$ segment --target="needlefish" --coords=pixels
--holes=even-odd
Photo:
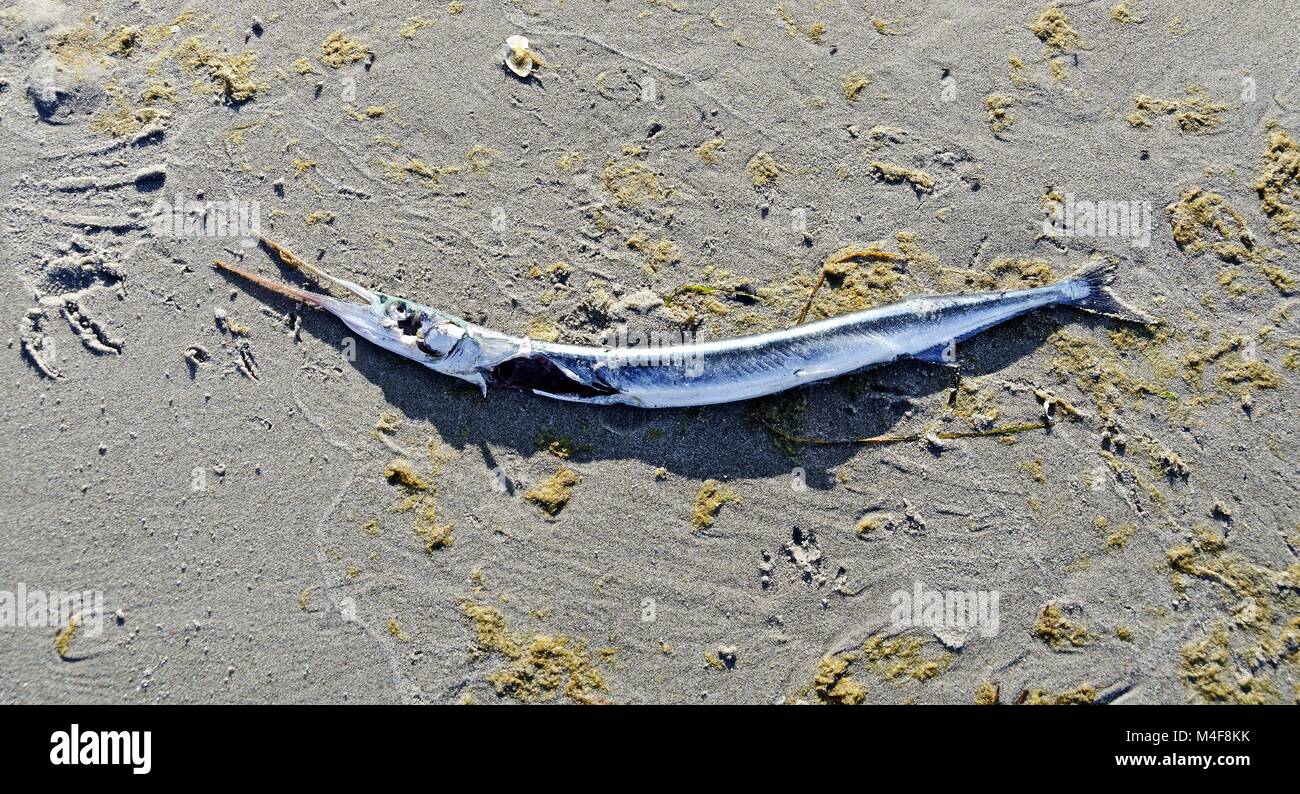
[[[217,260],[214,265],[282,295],[335,315],[354,332],[377,345],[440,373],[476,384],[485,396],[489,387],[518,389],[551,398],[590,404],[624,404],[646,408],[688,407],[749,400],[907,358],[955,367],[957,343],[1027,312],[1054,306],[1067,306],[1132,322],[1150,322],[1144,314],[1125,305],[1109,288],[1116,272],[1114,260],[1096,260],[1054,284],[1032,288],[911,297],[895,303],[763,333],[722,340],[684,343],[650,349],[562,344],[505,334],[460,318],[445,311],[373,290],[330,274],[270,240],[262,240],[285,263],[358,299],[353,301],[301,289]]]

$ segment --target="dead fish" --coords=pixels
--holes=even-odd
[[[585,346],[558,344],[500,333],[431,307],[369,289],[327,273],[269,241],[263,241],[284,260],[318,280],[353,294],[361,304],[288,286],[217,260],[214,264],[280,294],[335,314],[352,330],[373,343],[441,373],[477,384],[485,395],[488,387],[512,388],[562,400],[596,404],[624,404],[647,408],[688,407],[749,400],[905,358],[955,366],[957,343],[996,325],[1033,310],[1062,305],[1134,322],[1149,323],[1151,318],[1123,304],[1109,289],[1117,264],[1103,260],[1088,265],[1055,284],[1027,289],[913,297],[896,303],[771,332],[725,340],[653,347]]]

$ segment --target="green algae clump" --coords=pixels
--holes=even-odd
[[[873,673],[882,680],[895,684],[905,683],[908,679],[923,683],[943,673],[951,666],[954,656],[945,653],[937,657],[928,657],[922,653],[925,641],[919,638],[903,636],[888,638],[871,636],[859,648],[844,653],[827,655],[820,660],[812,682],[786,702],[802,703],[805,696],[812,694],[818,703],[852,705],[862,703],[870,690],[863,684],[849,675],[855,665],[860,671]]]
[[[426,553],[431,554],[436,550],[449,547],[454,545],[453,524],[438,524],[436,507],[430,505],[421,516],[416,519],[415,526],[416,534],[424,543]]]
[[[921,170],[879,161],[872,161],[868,166],[877,179],[890,184],[908,183],[918,192],[931,192],[935,186],[935,180],[927,173]]]
[[[233,104],[242,103],[252,98],[260,88],[251,78],[256,59],[255,53],[249,52],[235,54],[215,51],[205,46],[200,37],[195,36],[186,40],[173,51],[180,64],[189,69],[206,71],[212,82],[214,92]]]
[[[1142,24],[1147,20],[1143,17],[1137,16],[1129,7],[1127,3],[1120,3],[1110,8],[1111,19],[1117,23],[1126,24]]]
[[[1201,134],[1217,128],[1222,122],[1221,116],[1230,109],[1229,105],[1212,101],[1207,91],[1202,86],[1190,85],[1184,89],[1185,95],[1182,100],[1161,99],[1138,93],[1134,101],[1134,110],[1125,118],[1129,125],[1135,127],[1153,127],[1153,118],[1158,115],[1172,115],[1177,127],[1184,133]]]
[[[1010,109],[1019,101],[1014,97],[1009,95],[995,94],[985,98],[986,114],[992,132],[996,134],[1004,132],[1012,127],[1014,123],[1014,117]]]
[[[1054,602],[1049,602],[1044,607],[1031,631],[1032,635],[1049,645],[1053,650],[1062,651],[1072,647],[1080,647],[1088,643],[1089,639],[1086,627],[1067,619],[1059,606]]]
[[[998,258],[992,263],[989,269],[993,274],[1010,274],[1012,281],[1010,285],[1018,288],[1025,286],[1033,287],[1046,285],[1052,283],[1055,279],[1053,271],[1049,262],[1043,259],[1014,259]]]
[[[627,159],[609,159],[600,174],[600,181],[605,190],[611,194],[620,206],[637,206],[643,204],[662,201],[672,195],[672,189],[661,186],[659,174],[641,162]]]
[[[1211,633],[1199,642],[1190,643],[1182,649],[1182,665],[1179,675],[1186,685],[1208,702],[1224,702],[1249,705],[1260,705],[1275,701],[1276,692],[1268,681],[1249,673],[1239,673],[1234,662],[1227,629],[1223,622],[1219,622]]]
[[[369,57],[371,53],[368,47],[355,39],[349,38],[340,30],[334,32],[322,43],[321,61],[331,68],[338,69],[348,63],[361,61]]]
[[[1067,18],[1057,5],[1050,5],[1036,16],[1029,24],[1029,28],[1040,41],[1044,43],[1046,49],[1057,54],[1064,54],[1077,49],[1084,49],[1085,45],[1079,35],[1071,26]]]
[[[754,187],[762,187],[773,181],[777,180],[788,169],[776,161],[768,151],[759,151],[750,161],[747,166],[747,171]]]
[[[1253,187],[1259,197],[1261,209],[1270,220],[1270,230],[1284,237],[1291,243],[1300,243],[1300,146],[1293,137],[1273,123],[1274,129],[1270,132],[1266,149],[1262,157],[1263,167]]]
[[[1240,386],[1247,386],[1259,389],[1276,389],[1281,387],[1284,382],[1281,376],[1269,366],[1259,361],[1247,361],[1241,360],[1227,362],[1221,369],[1217,382],[1222,386],[1228,389]]]
[[[577,449],[572,438],[556,434],[545,428],[538,431],[534,441],[534,449],[539,452],[545,452],[563,460],[570,459]]]
[[[501,656],[507,661],[506,666],[487,676],[500,698],[508,696],[525,703],[549,701],[560,693],[577,703],[593,704],[606,702],[601,693],[607,692],[607,685],[600,671],[594,667],[591,656],[583,643],[563,635],[555,636],[537,634],[529,636],[511,632],[502,613],[496,608],[466,600],[461,603],[462,615],[472,624],[475,634],[473,654],[477,656]]]
[[[388,633],[400,642],[409,642],[411,638],[402,628],[400,624],[395,617],[390,617],[387,622],[386,626]]]
[[[1035,689],[1027,693],[1023,702],[1027,705],[1088,705],[1095,702],[1097,693],[1093,687],[1088,685],[1082,685],[1073,690],[1054,694],[1041,689]]]
[[[696,147],[695,151],[700,160],[705,163],[710,165],[717,164],[720,160],[718,154],[726,144],[726,139],[719,137],[708,140]]]
[[[554,517],[567,505],[571,498],[573,488],[581,482],[580,475],[562,465],[553,475],[525,493],[524,498],[540,507],[548,515]]]
[[[854,658],[852,654],[838,656],[828,655],[820,661],[814,681],[814,691],[818,700],[823,703],[845,705],[858,705],[864,701],[868,693],[867,687],[846,674]]]
[[[410,461],[403,459],[391,461],[386,467],[384,476],[391,484],[399,486],[413,492],[430,491],[432,486],[418,475]]]
[[[1238,262],[1252,258],[1255,254],[1255,242],[1243,216],[1220,194],[1194,186],[1182,192],[1178,201],[1167,206],[1166,210],[1174,239],[1179,248],[1192,253],[1200,253],[1208,247],[1223,261]]]
[[[846,100],[852,102],[856,102],[861,91],[865,88],[870,85],[871,81],[869,77],[856,72],[852,72],[845,75],[842,80],[842,93]]]
[[[69,658],[71,642],[78,630],[80,625],[80,618],[74,614],[69,620],[65,627],[57,634],[55,641],[55,645],[56,651],[61,659],[67,660]]]
[[[1280,701],[1276,686],[1286,680],[1282,665],[1287,663],[1293,671],[1300,658],[1300,564],[1292,563],[1286,570],[1275,570],[1228,552],[1223,535],[1207,526],[1192,527],[1195,546],[1181,545],[1168,550],[1167,559],[1175,592],[1182,598],[1189,597],[1183,575],[1224,586],[1231,596],[1224,595],[1223,603],[1231,606],[1232,624],[1222,620],[1204,637],[1183,647],[1180,676],[1188,688],[1204,701],[1254,704]]]
[[[734,491],[715,480],[704,481],[696,497],[693,509],[692,525],[696,532],[712,526],[718,513],[723,505],[729,503],[740,503],[740,498]]]
[[[992,682],[985,680],[980,683],[977,689],[974,701],[974,705],[996,705],[1000,704],[1000,686]]]
[[[871,669],[888,681],[895,682],[908,678],[921,682],[926,681],[939,675],[951,665],[953,658],[951,654],[943,654],[937,658],[928,658],[923,655],[924,640],[914,637],[900,637],[887,639],[872,636],[862,644],[861,659]]]

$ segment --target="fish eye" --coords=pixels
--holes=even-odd
[[[387,305],[386,310],[387,316],[400,322],[409,318],[409,314],[405,301],[398,300]]]

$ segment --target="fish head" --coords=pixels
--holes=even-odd
[[[398,354],[418,361],[436,370],[443,370],[467,332],[467,324],[458,318],[399,297],[371,291],[368,303],[363,304],[327,299],[321,307],[338,317],[350,328],[374,344]]]
[[[480,370],[520,353],[520,345],[513,338],[477,327],[456,316],[331,275],[316,267],[299,261],[296,265],[317,278],[351,294],[357,300],[347,300],[280,282],[227,263],[217,260],[214,265],[258,284],[276,293],[333,314],[354,332],[374,344],[440,372],[483,385]]]

